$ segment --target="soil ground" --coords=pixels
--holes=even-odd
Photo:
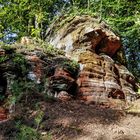
[[[45,140],[140,140],[140,118],[139,114],[128,114],[121,110],[117,109],[113,109],[99,105],[90,104],[86,104],[80,101],[74,101],[69,101],[63,102],[65,101],[44,102],[40,102],[42,109],[45,113],[44,117],[40,125],[40,130],[42,134],[42,139]],[[7,140],[6,135],[8,136],[9,130],[12,134],[17,132],[12,128],[12,123],[8,123],[4,126],[0,128],[0,138],[3,140]],[[27,115],[27,111],[25,111],[19,107],[19,110],[17,116],[20,116],[20,113],[25,116],[26,115],[29,124],[31,127],[31,122],[32,122],[29,116],[31,116],[31,113],[28,114]],[[26,114],[23,114],[24,111]],[[29,109],[30,111],[31,112],[31,109]]]
[[[74,101],[70,102],[63,103],[63,102],[58,103],[56,102],[52,104],[49,104],[46,110],[48,114],[49,118],[46,125],[50,131],[53,137],[53,140],[140,140],[140,118],[138,114],[137,115],[127,114],[126,113],[122,111],[109,108],[105,108],[101,106],[92,105],[87,105],[80,102]]]

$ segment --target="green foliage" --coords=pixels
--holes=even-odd
[[[15,80],[14,80],[12,84],[13,85],[9,85],[12,86],[10,88],[13,95],[13,97],[14,97],[16,98],[13,100],[17,101],[15,100],[20,100],[21,96],[23,93],[23,88],[24,90],[23,83],[22,85],[19,81]]]
[[[25,62],[25,57],[24,59],[23,55],[19,54],[15,54],[17,55],[13,58],[13,62],[17,63],[18,64],[24,64]]]
[[[0,41],[8,42],[8,43],[16,40],[23,36],[30,36],[44,39],[46,36],[46,30],[54,17],[55,24],[60,22],[55,18],[61,16],[60,21],[63,21],[56,29],[63,26],[69,19],[62,15],[66,14],[68,18],[68,16],[72,17],[75,15],[89,14],[87,15],[97,16],[101,19],[105,20],[111,27],[113,29],[120,34],[124,46],[129,69],[138,77],[140,77],[139,73],[140,69],[139,63],[140,61],[139,47],[140,37],[140,8],[139,4],[140,4],[139,0],[132,1],[132,0],[93,0],[46,0],[39,1],[35,0],[34,1],[28,0],[2,0],[0,4],[0,20],[0,35]],[[48,51],[54,51],[50,48],[48,48]]]
[[[62,64],[65,66],[67,66],[65,65],[70,66],[68,67],[74,70],[75,70],[79,69],[79,65],[77,61],[73,60],[71,61],[67,61]]]
[[[22,45],[19,43],[18,43],[15,45],[19,51],[20,52],[22,50],[34,51],[35,49],[39,49],[43,52],[50,55],[50,56],[63,55],[65,54],[65,52],[59,49],[58,49],[51,45],[47,42],[46,42],[43,40],[39,38],[33,37],[34,38],[28,37],[26,38],[28,38],[30,42],[29,44],[24,44],[26,45],[22,44]]]
[[[21,74],[24,75],[26,72],[27,74],[28,69],[27,68],[27,62],[23,55],[16,53],[14,57],[13,58],[14,65],[17,66]]]
[[[30,80],[25,77],[24,78],[20,78],[16,79],[16,77],[12,77],[10,78],[11,75],[9,75],[8,78],[9,83],[9,87],[8,87],[12,95],[9,99],[9,103],[12,104],[18,103],[22,101],[22,100],[26,102],[28,101],[28,98],[36,96],[36,94],[42,93],[42,96],[45,96],[44,93],[45,95],[44,90],[45,90],[44,87],[45,89],[44,85],[45,83],[38,84],[33,81]]]
[[[21,132],[17,133],[16,140],[40,140],[40,135],[37,131],[37,130],[30,127],[26,125],[22,124],[19,122],[16,123],[16,129],[17,127],[20,131]]]
[[[76,77],[79,71],[80,67],[77,61],[73,60],[67,60],[62,63],[62,67],[67,71],[69,71],[69,73],[70,73],[75,77]]]
[[[39,109],[38,113],[35,118],[35,123],[37,124],[37,128],[36,129],[38,130],[40,124],[43,119],[44,115],[44,112],[40,110]]]
[[[1,57],[0,58],[0,63],[1,63],[7,60],[9,58],[7,56],[3,56]]]
[[[8,70],[11,70],[12,68],[16,68],[17,72],[18,74],[18,72],[22,74],[20,75],[23,75],[28,71],[26,66],[27,66],[26,60],[25,57],[21,54],[15,52],[15,48],[14,48],[10,45],[5,45],[4,43],[4,45],[0,47],[2,50],[3,48],[4,53],[5,54],[1,55],[0,59],[0,63],[1,63],[5,64],[5,68]],[[9,61],[9,66],[8,63],[4,63],[7,61]]]
[[[56,13],[58,9],[60,9],[63,5],[64,0],[44,0],[40,1],[36,0],[32,1],[33,0],[2,0],[0,3],[0,19],[2,19],[0,22],[0,37],[1,37],[3,41],[8,42],[14,40],[12,39],[17,39],[23,36],[27,36],[38,37],[43,38],[43,35],[45,35],[45,31],[49,22]]]
[[[4,51],[8,51],[12,50],[13,53],[14,49],[15,48],[10,47],[12,46],[8,44],[2,43],[0,47],[0,48],[6,50]]]
[[[30,81],[26,79],[22,79],[24,78],[20,79],[20,77],[18,80],[14,79],[11,80],[10,89],[9,87],[10,91],[11,89],[12,95],[15,99],[16,102],[19,102],[22,98],[23,96],[27,97],[25,96],[29,96],[33,93],[35,94],[40,92],[43,91],[42,86],[43,85],[39,85],[34,82],[35,81]]]
[[[45,53],[50,54],[54,56],[59,55],[64,55],[64,51],[61,50],[56,48],[53,46],[48,44],[47,46],[42,46],[44,50]]]

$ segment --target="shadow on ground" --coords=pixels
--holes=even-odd
[[[1,124],[0,127],[0,136],[4,136],[4,138],[9,137],[9,138],[2,140],[11,140],[10,137],[12,137],[18,133],[18,131],[15,127],[15,123],[17,120],[22,122],[24,124],[31,127],[36,128],[34,121],[34,115],[30,115],[37,111],[39,110],[35,110],[36,106],[40,106],[40,107],[44,112],[44,116],[39,126],[39,131],[44,133],[44,131],[46,135],[44,135],[42,140],[135,140],[139,140],[140,138],[139,132],[140,128],[140,118],[137,114],[133,115],[131,114],[127,114],[123,111],[118,109],[108,108],[100,105],[90,104],[88,105],[82,102],[74,100],[65,102],[63,101],[52,101],[44,102],[43,100],[39,102],[35,101],[25,105],[23,104],[17,108],[17,112],[14,120],[6,123],[2,126]],[[48,139],[48,133],[51,137]],[[137,137],[138,134],[138,139]]]
[[[51,103],[46,103],[46,115],[48,119],[45,120],[42,124],[44,128],[44,130],[49,130],[54,137],[54,139],[73,139],[74,137],[78,137],[78,135],[82,136],[83,135],[87,135],[89,134],[88,130],[85,130],[84,127],[91,124],[94,124],[94,129],[100,125],[106,125],[117,124],[125,115],[123,112],[123,111],[118,110],[109,108],[105,108],[102,106],[93,105],[93,104],[88,105],[79,101],[74,101],[64,102],[59,101]]]

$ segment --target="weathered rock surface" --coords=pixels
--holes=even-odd
[[[10,91],[9,90],[13,89],[14,81],[18,81],[16,83],[17,88],[22,88],[21,85],[26,87],[21,90],[24,90],[32,88],[31,90],[35,92],[42,92],[51,96],[55,97],[62,98],[66,95],[62,96],[62,92],[67,94],[67,98],[69,96],[75,96],[76,94],[77,85],[76,80],[79,70],[79,65],[73,61],[67,58],[59,53],[57,55],[57,50],[52,50],[52,52],[48,54],[48,51],[44,52],[43,48],[39,47],[33,44],[25,44],[20,43],[18,44],[13,45],[14,48],[7,48],[12,51],[7,51],[7,49],[3,48],[0,53],[1,55],[0,62],[1,60],[0,67],[0,97],[2,97],[6,95],[6,90]],[[34,87],[30,87],[31,82],[33,85]],[[36,88],[42,88],[42,90],[41,91]],[[29,48],[32,46],[30,45],[34,45],[33,48]],[[61,96],[58,94],[61,93]]]
[[[66,56],[77,61],[80,65],[80,69],[79,76],[77,80],[78,88],[78,98],[91,102],[109,102],[108,99],[110,98],[119,99],[123,99],[129,101],[135,100],[136,96],[135,89],[136,84],[134,76],[128,71],[126,67],[121,64],[117,62],[124,62],[124,58],[121,46],[122,47],[120,39],[104,22],[92,17],[88,16],[76,16],[65,20],[65,24],[57,30],[55,26],[51,28],[52,32],[48,32],[48,41],[57,48],[62,49],[66,52]],[[54,34],[55,29],[58,32]]]
[[[120,38],[112,32],[105,22],[99,20],[99,19],[89,16],[85,15],[86,16],[76,16],[71,18],[65,19],[62,20],[66,20],[63,26],[61,27],[57,27],[57,24],[53,26],[51,30],[57,30],[56,27],[61,29],[59,29],[54,35],[53,31],[48,32],[48,39],[52,45],[53,45],[57,48],[62,49],[66,52],[67,55],[71,55],[73,58],[73,52],[75,55],[75,52],[80,50],[80,51],[88,49],[90,49],[94,50],[97,54],[102,53],[104,53],[110,56],[113,56],[119,48],[121,48]]]
[[[16,84],[25,81],[28,83],[22,83],[19,88],[24,87],[31,88],[30,92],[40,92],[47,95],[63,99],[69,99],[72,97],[90,102],[100,103],[104,103],[109,102],[110,98],[116,99],[120,99],[126,101],[132,101],[136,99],[136,84],[134,76],[128,71],[126,67],[121,64],[119,59],[115,59],[121,57],[116,57],[117,53],[121,50],[121,45],[120,38],[103,22],[95,18],[88,16],[76,16],[69,19],[66,19],[65,23],[57,30],[56,27],[52,27],[48,32],[48,42],[54,46],[54,48],[50,48],[49,46],[45,46],[47,50],[44,50],[44,43],[43,45],[33,41],[25,37],[22,39],[21,43],[13,44],[13,48],[1,47],[0,52],[0,96],[6,95],[6,90],[11,90],[13,85],[13,81],[18,80]],[[34,87],[30,87],[30,82],[34,83]],[[58,50],[58,48],[66,53],[65,54]],[[124,59],[122,55],[121,59]]]
[[[79,75],[79,77],[77,81],[79,89],[79,98],[81,94],[81,98],[83,99],[98,102],[107,102],[108,100],[108,98],[120,99],[124,99],[128,101],[131,101],[135,99],[136,97],[136,93],[134,92],[135,86],[135,82],[134,77],[124,66],[115,64],[115,62],[109,56],[105,55],[98,55],[90,51],[85,51],[79,55],[79,60],[82,66],[82,69]]]
[[[8,117],[7,118],[7,113],[5,109],[1,107],[0,108],[0,122],[7,119]]]

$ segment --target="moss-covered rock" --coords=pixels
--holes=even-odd
[[[79,70],[79,64],[76,62],[64,56],[64,52],[60,50],[55,48],[47,43],[45,43],[42,41],[31,40],[31,38],[24,37],[24,41],[22,38],[22,42],[13,44],[8,46],[1,46],[0,55],[1,55],[0,60],[0,70],[1,78],[0,76],[2,82],[0,83],[1,93],[4,97],[7,94],[6,91],[14,97],[16,102],[21,100],[23,96],[26,96],[31,93],[37,94],[41,93],[44,96],[48,94],[48,90],[52,92],[52,96],[54,96],[54,92],[57,91],[61,92],[62,91],[68,91],[69,94],[74,94],[72,89],[74,88],[75,89],[76,80]],[[62,70],[58,73],[63,73],[57,78],[58,67]],[[67,71],[65,72],[69,75],[62,75],[65,73],[62,71]],[[53,84],[47,84],[52,82],[53,80]],[[5,76],[5,79],[3,79],[3,76]],[[26,38],[26,43],[24,42],[25,40]],[[46,80],[49,79],[49,81]],[[4,83],[6,82],[7,84]]]

